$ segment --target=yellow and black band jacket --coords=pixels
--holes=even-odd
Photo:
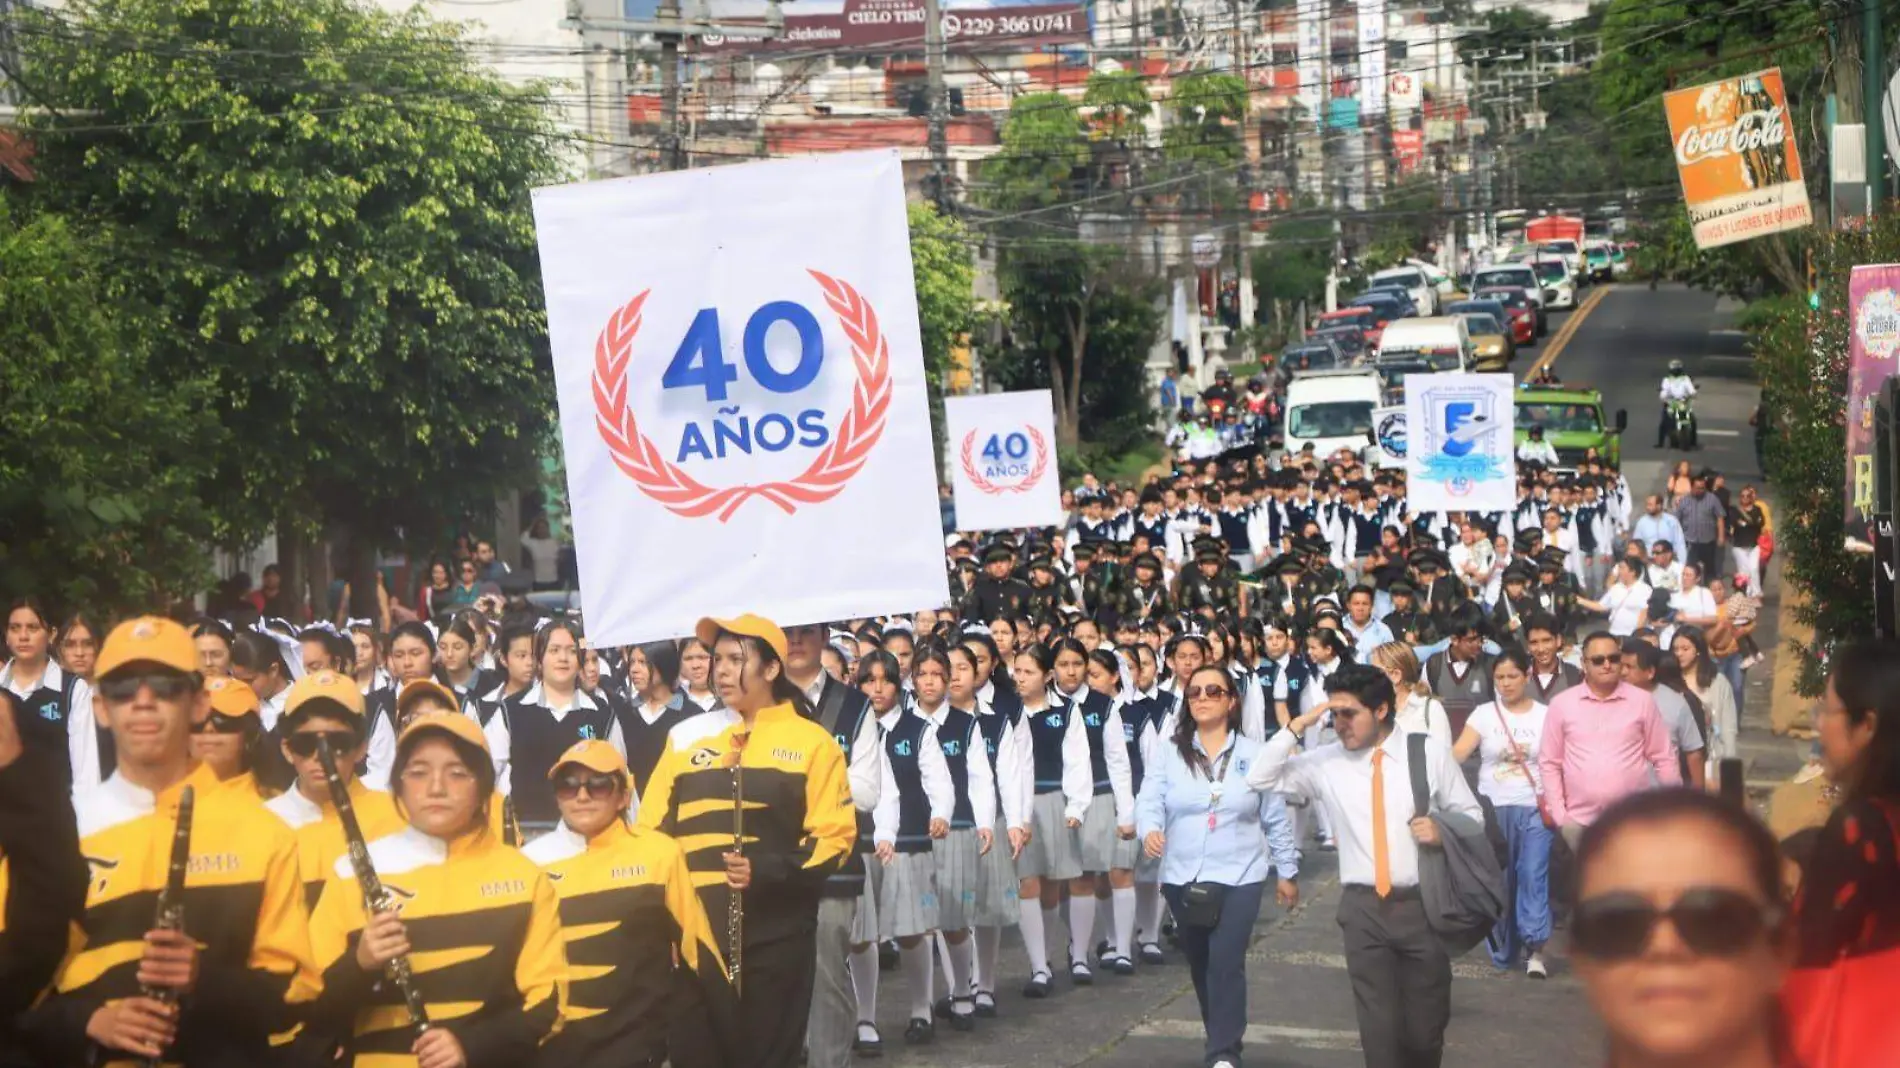
[[[339,815],[326,798],[321,806],[305,798],[294,784],[289,790],[265,802],[265,808],[281,819],[292,832],[297,845],[300,879],[303,885],[307,908],[314,910],[323,887],[334,874],[338,861],[347,856],[347,844]],[[372,842],[402,830],[406,825],[390,794],[369,788],[356,778],[348,785],[353,808],[365,841]]]
[[[752,885],[745,893],[745,942],[748,946],[813,935],[820,892],[826,879],[844,863],[858,831],[842,749],[824,728],[804,718],[787,702],[759,711],[743,746],[744,852],[752,867]],[[678,734],[653,773],[639,809],[639,824],[670,834],[682,847],[708,917],[722,924],[730,905],[723,854],[733,847],[733,772],[723,764],[744,724],[732,723],[715,733],[688,742]]]
[[[516,850],[506,846],[485,826],[452,841],[437,839],[411,827],[368,844],[373,866],[397,906],[410,943],[412,971],[432,1026],[448,1029],[459,1040],[471,1068],[511,1068],[528,1063],[559,1024],[566,998],[566,975],[555,891],[547,875]],[[313,1022],[325,1034],[348,1034],[356,1068],[409,1068],[417,1063],[410,1051],[416,1036],[397,986],[360,967],[354,954],[366,920],[363,896],[347,857],[338,860],[311,919],[311,940],[326,981]]]
[[[737,1007],[714,936],[679,844],[666,834],[617,821],[590,840],[562,825],[528,845],[523,852],[546,871],[559,897],[562,928],[568,964],[568,1003],[560,1033],[543,1047],[541,1063],[552,1068],[610,1068],[659,1063],[667,1056],[667,1034],[674,1028],[694,1028],[711,1035],[731,1036],[738,1025]]]
[[[201,947],[197,983],[181,1001],[178,1035],[164,1061],[208,1068],[244,1068],[275,1063],[270,1036],[290,1032],[320,988],[298,876],[296,847],[290,832],[264,808],[254,791],[223,788],[210,768],[201,764],[183,781],[156,795],[115,776],[81,798],[77,811],[81,851],[90,871],[86,905],[51,993],[25,1020],[28,1041],[46,1063],[65,1065],[133,1063],[134,1058],[95,1048],[84,1032],[91,1015],[106,1003],[140,994],[137,973],[167,875],[179,801],[184,785],[196,793],[183,901],[184,929]]]

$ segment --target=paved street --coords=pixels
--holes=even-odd
[[[1653,447],[1658,411],[1656,387],[1668,358],[1682,358],[1703,389],[1699,405],[1704,445],[1691,459],[1727,473],[1732,486],[1759,480],[1747,419],[1755,404],[1755,389],[1741,337],[1731,330],[1732,309],[1711,295],[1678,288],[1614,287],[1588,314],[1554,361],[1560,379],[1603,389],[1606,411],[1628,410],[1631,430],[1624,442],[1625,469],[1639,495],[1659,484],[1669,458]],[[1014,930],[1005,935],[1001,1016],[970,1037],[942,1030],[933,1046],[907,1050],[901,1042],[908,1000],[899,977],[886,973],[878,1018],[888,1045],[884,1061],[907,1068],[1088,1065],[1103,1068],[1192,1068],[1200,1063],[1200,1026],[1194,997],[1180,958],[1126,980],[1103,975],[1091,989],[1076,990],[1059,978],[1056,996],[1042,1003],[1026,1002],[1016,993],[1027,967]],[[1246,1064],[1279,1068],[1342,1068],[1361,1064],[1350,991],[1336,924],[1337,887],[1331,856],[1308,850],[1302,905],[1289,915],[1267,904],[1249,964],[1250,1025]],[[1458,963],[1446,1064],[1462,1068],[1552,1068],[1601,1064],[1598,1032],[1566,963],[1560,934],[1549,981],[1496,973],[1480,952]],[[1769,660],[1750,673],[1744,748],[1751,786],[1763,786],[1796,767],[1800,746],[1766,734]],[[1554,317],[1549,339],[1517,362],[1522,375],[1557,337],[1569,315]],[[1775,583],[1760,644],[1772,650]]]

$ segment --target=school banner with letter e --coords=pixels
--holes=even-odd
[[[591,644],[618,645],[687,634],[701,616],[757,612],[786,625],[905,612],[948,602],[936,481],[900,165],[894,150],[720,167],[537,189],[533,195],[583,605]]]
[[[1405,376],[1405,455],[1409,505],[1416,511],[1499,511],[1512,509],[1516,502],[1513,377],[1507,374],[1437,373]]]
[[[1697,247],[1707,249],[1812,224],[1812,213],[1779,68],[1769,69],[1666,93],[1664,101],[1685,201]]]
[[[952,477],[957,526],[966,532],[1057,525],[1061,520],[1059,478],[1056,464],[1052,393],[1046,389],[1023,392],[945,397],[947,461]]]

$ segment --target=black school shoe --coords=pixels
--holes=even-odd
[[[868,1058],[882,1057],[882,1045],[881,1038],[874,1024],[867,1021],[859,1021],[858,1030],[853,1043],[853,1051],[856,1056]],[[869,1038],[863,1037],[863,1030],[868,1027],[873,1037]]]
[[[996,1018],[998,1013],[993,994],[986,991],[979,991],[974,995],[975,1009],[975,1015],[979,1018]]]
[[[953,1030],[966,1033],[974,1031],[976,1027],[974,1002],[972,998],[955,998],[954,1002],[955,1006],[963,1008],[967,1011],[958,1012],[954,1007],[948,1015],[949,1023]]]
[[[907,1025],[905,1033],[905,1040],[907,1044],[912,1045],[926,1044],[934,1041],[934,1025],[930,1020],[922,1018],[912,1018]]]
[[[1141,943],[1138,952],[1141,963],[1145,965],[1160,965],[1166,963],[1166,957],[1159,945],[1155,943]]]
[[[952,1014],[952,1004],[954,999],[947,995],[936,1000],[933,1005],[933,1015],[939,1019],[949,1019]]]
[[[1030,999],[1043,999],[1048,997],[1051,991],[1051,977],[1049,973],[1040,971],[1033,974],[1031,978],[1025,985],[1022,992],[1024,997]]]
[[[1090,986],[1093,982],[1093,974],[1088,964],[1081,961],[1071,962],[1070,971],[1072,982],[1077,986]]]
[[[1119,976],[1132,976],[1135,972],[1135,963],[1125,956],[1116,955],[1108,958],[1103,962],[1113,973]]]

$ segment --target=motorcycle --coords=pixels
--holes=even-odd
[[[1686,399],[1667,402],[1665,406],[1665,417],[1668,443],[1672,449],[1691,451],[1696,448],[1697,436],[1696,420],[1692,403]]]

